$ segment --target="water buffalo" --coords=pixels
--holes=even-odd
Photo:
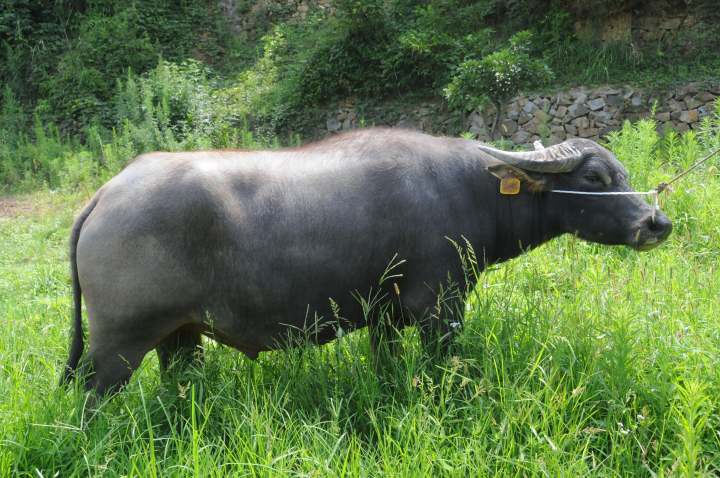
[[[427,347],[449,331],[448,322],[434,312],[439,290],[450,277],[462,286],[465,280],[456,251],[448,240],[466,238],[481,259],[479,267],[507,260],[562,234],[571,233],[589,241],[644,250],[663,241],[671,232],[671,222],[639,197],[628,195],[584,196],[551,193],[552,189],[598,192],[631,191],[626,170],[608,150],[589,140],[575,139],[539,151],[512,153],[494,149],[472,140],[434,136],[398,129],[366,129],[344,134],[298,148],[269,151],[234,151],[156,152],[139,156],[95,194],[72,227],[70,254],[74,300],[74,333],[63,380],[72,379],[83,350],[81,294],[85,297],[89,318],[88,388],[103,393],[125,383],[148,351],[156,348],[163,368],[175,358],[194,354],[203,334],[254,357],[260,352],[281,347],[291,330],[307,328],[309,318],[316,322],[311,339],[320,344],[336,338],[335,328],[316,326],[342,318],[345,330],[369,325],[371,341],[376,346],[389,325],[364,314],[356,296],[374,288],[393,257],[404,260],[386,286],[396,304],[393,327],[416,324]],[[500,194],[500,177],[511,190],[520,187],[518,194]]]

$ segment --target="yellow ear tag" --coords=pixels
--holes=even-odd
[[[520,179],[516,177],[512,176],[507,176],[502,178],[500,182],[500,193],[504,195],[515,195],[519,194],[520,190]]]

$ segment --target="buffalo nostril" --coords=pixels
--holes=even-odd
[[[672,224],[670,220],[663,214],[656,214],[655,217],[652,217],[647,220],[646,225],[649,231],[657,235],[668,235],[672,228]]]

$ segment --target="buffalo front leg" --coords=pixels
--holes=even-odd
[[[450,354],[455,337],[462,327],[464,316],[464,301],[454,291],[446,292],[441,291],[438,295],[435,304],[424,313],[417,322],[423,348],[428,355],[441,358],[446,357]]]
[[[166,374],[173,368],[183,368],[193,362],[201,362],[203,353],[201,346],[201,333],[197,328],[190,326],[185,326],[180,328],[161,341],[156,350],[159,360],[161,373]]]

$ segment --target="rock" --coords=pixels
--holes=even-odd
[[[609,106],[618,107],[623,106],[624,104],[624,99],[621,95],[617,94],[611,94],[605,97],[606,102]]]
[[[576,136],[577,134],[577,127],[571,124],[566,124],[565,123],[564,128],[568,136]]]
[[[610,95],[616,95],[620,93],[620,90],[618,90],[609,86],[602,86],[593,91],[590,96],[592,98],[604,97]]]
[[[532,102],[541,110],[546,111],[550,108],[550,102],[547,98],[541,97],[537,98]]]
[[[523,112],[527,113],[529,114],[534,112],[537,108],[537,107],[532,101],[528,101],[522,108]]]
[[[610,126],[604,126],[606,127],[600,128],[598,135],[599,137],[603,137],[616,130],[618,128]]]
[[[474,111],[469,115],[468,120],[471,126],[482,127],[486,126],[485,125],[484,116],[477,111]]]
[[[562,105],[560,106],[558,106],[555,113],[555,116],[561,118],[565,117],[568,111],[568,109],[566,106]]]
[[[538,109],[535,113],[533,119],[539,123],[544,123],[548,122],[551,118],[549,114],[542,110]]]
[[[685,95],[698,93],[699,89],[697,83],[691,83],[680,87],[677,91],[677,96],[680,97],[687,96]]]
[[[566,133],[563,127],[561,126],[554,126],[550,127],[551,137],[559,138],[561,141],[565,139],[566,139]]]
[[[470,132],[482,138],[489,138],[488,128],[486,124],[483,115],[476,111],[470,114],[468,119],[470,124],[469,129]]]
[[[326,126],[328,131],[331,132],[336,132],[340,130],[342,126],[342,124],[337,118],[333,117],[326,121]]]
[[[587,117],[582,116],[582,117],[575,118],[571,123],[579,129],[584,129],[589,128],[590,125]]]
[[[684,123],[694,123],[698,121],[699,117],[698,110],[694,109],[690,110],[689,110],[681,112],[679,119]]]
[[[597,123],[606,123],[611,120],[612,116],[612,114],[606,111],[593,111],[588,115],[590,119],[595,121]]]
[[[534,134],[538,134],[541,123],[541,122],[534,118],[530,121],[523,125],[523,129],[530,133]]]
[[[532,119],[532,116],[524,111],[519,115],[518,122],[520,125],[524,125]]]
[[[633,107],[637,107],[641,106],[642,102],[642,96],[638,93],[634,95],[633,95],[631,99],[631,104]]]
[[[579,131],[579,136],[583,138],[595,138],[598,136],[599,130],[598,128],[580,128]]]
[[[589,101],[588,105],[591,110],[596,111],[602,109],[606,104],[604,98],[596,98]]]
[[[659,134],[664,135],[668,133],[668,131],[672,130],[673,129],[673,125],[671,122],[667,121],[666,122],[658,123],[656,130]]]
[[[529,140],[530,136],[526,131],[520,130],[519,130],[511,137],[511,141],[516,144],[523,144],[527,142]]]
[[[573,102],[572,98],[570,94],[566,92],[562,92],[558,94],[557,93],[556,100],[558,104],[563,106],[567,106],[573,103]]]
[[[666,122],[670,120],[670,113],[668,112],[659,112],[661,113],[656,113],[655,117],[656,121],[661,122]]]
[[[571,105],[568,109],[568,116],[571,118],[575,118],[587,114],[589,110],[584,104],[576,102]]]
[[[702,103],[708,103],[714,101],[714,100],[717,96],[708,91],[705,91],[700,93],[695,97]]]
[[[690,109],[694,109],[702,105],[702,102],[701,102],[697,99],[691,96],[686,96],[684,100],[684,102],[685,108]]]
[[[672,111],[670,114],[670,118],[673,120],[679,120],[682,113],[682,111]]]
[[[690,129],[689,125],[683,122],[679,122],[674,124],[674,129],[679,132],[682,133],[687,131]]]
[[[503,136],[511,136],[518,131],[518,124],[514,121],[507,119],[502,121],[500,125],[500,131]]]
[[[584,103],[587,99],[588,95],[587,94],[587,90],[583,88],[578,88],[580,89],[574,89],[570,90],[571,97],[574,98],[574,102],[577,103]]]

